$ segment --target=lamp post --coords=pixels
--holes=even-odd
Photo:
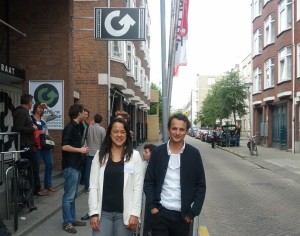
[[[251,124],[252,122],[251,109],[252,111],[251,107],[250,94],[251,96],[250,89],[251,88],[253,84],[250,80],[249,82],[245,82],[244,85],[247,89],[247,97],[248,101],[249,117],[249,123],[250,137],[254,136],[252,134],[252,124]]]

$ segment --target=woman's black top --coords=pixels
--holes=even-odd
[[[113,162],[111,158],[108,158],[108,160],[104,173],[103,194],[102,209],[103,211],[110,212],[117,212],[122,213],[123,211],[123,195],[124,173],[124,163],[123,161],[117,162]]]

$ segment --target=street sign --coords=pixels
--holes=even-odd
[[[145,40],[145,8],[95,8],[94,21],[95,24],[94,29],[94,36],[96,40]]]

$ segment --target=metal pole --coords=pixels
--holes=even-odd
[[[112,114],[110,97],[111,95],[110,91],[111,87],[110,82],[110,77],[111,63],[110,65],[111,59],[111,41],[108,41],[107,44],[107,48],[108,52],[107,57],[107,87],[108,85],[107,97],[108,101],[107,99],[107,127],[110,123],[110,118]],[[108,2],[107,4],[109,9],[110,5],[110,0],[108,0]]]
[[[15,28],[9,24],[4,21],[0,19],[0,23],[1,23],[13,30],[18,33],[22,35],[24,38],[27,37],[26,33],[24,33]]]
[[[168,118],[168,100],[167,96],[168,92],[168,83],[166,75],[166,45],[165,16],[165,0],[161,0],[160,3],[161,23],[161,57],[162,77],[162,112],[163,128],[162,126],[163,142],[167,142],[168,138],[167,120]]]

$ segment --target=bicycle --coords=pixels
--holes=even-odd
[[[255,155],[258,156],[258,151],[255,139],[256,137],[257,136],[253,136],[251,137],[247,137],[249,138],[249,142],[248,140],[247,146],[249,149],[251,156]]]
[[[23,212],[23,209],[26,207],[30,212],[37,209],[34,205],[33,184],[32,168],[29,160],[21,157],[21,153],[28,151],[30,149],[26,148],[24,150],[16,151],[12,151],[12,166],[5,171],[7,172],[11,169],[13,170],[11,182],[11,193],[12,201],[11,203],[13,211],[14,225],[14,230],[17,231],[18,227],[18,217],[20,212]]]

